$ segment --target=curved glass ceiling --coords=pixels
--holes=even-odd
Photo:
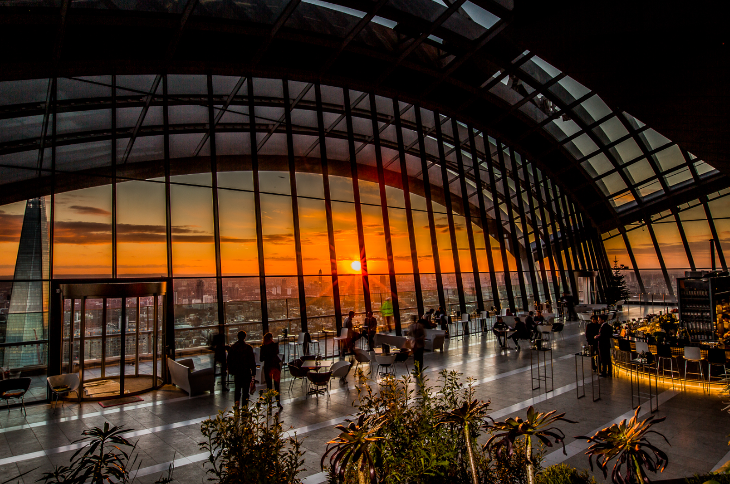
[[[486,95],[508,113],[528,119],[553,139],[585,177],[585,185],[594,184],[601,197],[580,200],[587,209],[598,204],[610,206],[616,215],[658,199],[687,186],[721,174],[629,114],[609,107],[597,94],[528,50],[515,55],[478,55],[512,19],[512,1],[389,0],[383,3],[356,0],[345,2],[314,0],[257,0],[242,2],[228,0],[172,1],[89,0],[71,2],[71,8],[152,12],[204,18],[219,18],[227,22],[267,26],[275,36],[280,32],[298,32],[339,39],[341,52],[348,48],[366,48],[397,59],[396,66],[404,61],[437,72],[443,78],[468,85]],[[0,137],[0,163],[33,166],[42,156],[29,153],[19,154],[29,138],[35,138],[49,118],[43,112],[48,96],[48,80],[0,82]],[[137,120],[140,108],[146,111],[145,125],[154,125],[160,109],[132,106],[123,109],[124,96],[148,94],[157,77],[153,76],[119,77],[118,88],[122,110],[117,129]],[[105,106],[78,114],[59,114],[59,136],[67,138],[93,129],[101,133],[111,128]],[[94,78],[59,79],[59,102],[79,96],[87,98],[103,94],[110,84],[110,76]],[[94,152],[109,150],[108,141],[90,141],[83,147],[59,148],[60,165],[69,157],[93,167],[99,161]],[[207,122],[204,108],[173,106],[170,123],[174,125]],[[60,6],[59,0],[18,0],[3,2],[4,6],[41,7]],[[204,95],[205,86],[191,78],[184,91],[186,95]],[[223,124],[245,114],[245,109],[220,111]],[[272,106],[261,116],[275,124],[279,122],[280,108]],[[170,94],[178,94],[176,76],[171,77]],[[226,95],[232,86],[215,86],[217,94]],[[20,172],[8,173],[8,180],[22,178]],[[464,62],[474,62],[466,76]],[[554,167],[557,176],[569,167]],[[144,126],[131,126],[136,134]],[[124,151],[123,157],[136,156]],[[7,163],[10,152],[13,163]]]

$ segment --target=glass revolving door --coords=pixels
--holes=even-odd
[[[137,394],[159,387],[162,383],[163,369],[163,356],[166,286],[165,282],[148,283],[60,284],[60,293],[63,305],[63,336],[61,372],[66,373],[78,373],[81,383],[80,398],[97,400]]]

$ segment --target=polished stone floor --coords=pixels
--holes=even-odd
[[[105,409],[94,403],[68,404],[54,413],[47,405],[28,406],[26,419],[18,407],[0,411],[0,475],[5,479],[30,470],[21,480],[29,484],[57,464],[66,464],[77,447],[73,442],[79,438],[82,430],[108,422],[131,429],[129,438],[137,440],[141,463],[137,482],[152,482],[175,460],[175,477],[178,482],[207,482],[204,462],[208,456],[199,449],[201,421],[233,403],[233,392],[187,398],[185,393],[169,385],[158,391],[143,395],[143,402]],[[567,456],[556,450],[546,455],[546,463],[564,462],[580,468],[588,468],[585,441],[576,441],[572,436],[590,434],[614,422],[632,415],[630,386],[627,377],[621,376],[602,380],[602,399],[594,403],[590,397],[591,386],[586,387],[587,398],[577,399],[574,354],[584,344],[578,322],[571,322],[554,345],[554,390],[546,393],[544,387],[533,392],[530,371],[530,351],[503,350],[497,347],[491,335],[477,335],[449,342],[445,352],[426,353],[425,360],[429,376],[434,380],[441,369],[453,369],[475,379],[477,397],[491,400],[492,417],[498,419],[524,413],[531,404],[541,411],[557,409],[579,423],[560,425],[567,436]],[[668,452],[670,465],[660,478],[673,478],[710,470],[730,458],[727,436],[730,432],[730,416],[721,411],[723,397],[716,390],[708,395],[697,388],[684,390],[659,383],[660,415],[668,419],[656,427],[670,439],[671,447],[655,436],[650,439]],[[286,426],[304,440],[306,483],[325,482],[318,464],[328,441],[336,435],[334,426],[353,413],[354,381],[351,373],[345,385],[334,381],[329,397],[306,397],[298,381],[289,392],[289,381],[282,382],[284,403],[282,416]],[[642,412],[649,415],[645,401]],[[399,364],[398,374],[405,370]]]

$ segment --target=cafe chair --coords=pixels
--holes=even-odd
[[[699,347],[684,347],[685,370],[684,379],[684,389],[686,392],[686,382],[688,378],[688,375],[699,375],[702,386],[704,393],[705,385],[703,367],[702,363],[703,359],[701,356],[701,351]],[[687,372],[687,367],[689,362],[696,363],[698,368],[698,372],[690,373]]]
[[[709,389],[709,384],[712,378],[711,371],[713,366],[720,366],[723,370],[722,376],[720,378],[721,380],[726,378],[727,370],[727,361],[725,349],[717,348],[708,348],[708,391]]]
[[[311,337],[311,333],[307,332],[306,335],[306,341],[308,344],[308,353],[321,354],[320,344],[320,340],[318,338],[316,339],[312,339]],[[316,348],[316,353],[314,350],[315,346]]]
[[[79,376],[78,373],[72,373],[68,374],[64,374],[47,377],[47,382],[51,391],[52,399],[52,406],[55,410],[59,401],[60,397],[68,396],[71,392],[75,392],[79,396],[78,391],[80,384]],[[65,403],[61,400],[61,406]]]
[[[309,382],[313,387],[313,389],[308,391],[306,395],[313,394],[318,396],[326,392],[329,398],[329,383],[332,376],[332,371],[325,372],[321,372],[309,371],[307,374],[307,378]]]
[[[385,375],[390,374],[395,376],[395,372],[394,365],[396,357],[395,353],[386,355],[384,354],[379,355],[376,353],[375,358],[377,365],[377,373],[380,375]],[[381,367],[384,369],[381,371]]]
[[[296,342],[289,342],[288,344],[290,357],[298,358],[305,354],[304,348],[306,337],[306,333],[300,332],[297,338]]]
[[[0,380],[0,400],[5,400],[9,412],[9,400],[12,399],[20,400],[23,413],[25,414],[26,412],[24,404],[24,396],[28,390],[31,384],[31,378],[27,377],[20,378],[15,378],[3,380]]]
[[[295,380],[299,379],[303,382],[307,377],[308,370],[301,368],[303,362],[301,359],[297,359],[290,362],[288,366],[291,377],[290,386],[289,391],[291,392],[293,384]]]
[[[369,372],[371,372],[371,366],[370,368],[371,360],[370,355],[365,351],[359,348],[354,348],[354,355],[355,359],[357,362],[357,367],[359,367],[361,363],[368,363],[369,367]]]
[[[407,362],[410,356],[411,356],[411,352],[410,350],[406,348],[402,348],[399,352],[395,354],[395,363],[403,363],[406,371],[408,374],[409,370]]]
[[[352,363],[348,361],[342,361],[335,362],[331,367],[330,370],[332,374],[332,378],[340,378],[340,382],[346,382],[346,377],[350,370]]]
[[[553,323],[552,326],[552,332],[555,334],[559,335],[561,339],[563,339],[563,335],[564,323],[557,322],[559,323]]]

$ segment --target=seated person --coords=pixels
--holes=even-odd
[[[528,332],[530,333],[530,339],[532,340],[536,337],[537,331],[537,324],[534,320],[533,317],[533,313],[531,310],[525,320],[525,324]]]
[[[544,316],[542,315],[542,311],[538,310],[536,315],[533,317],[535,323],[539,325],[540,324],[544,324],[545,320]]]
[[[511,337],[517,348],[519,351],[520,347],[518,341],[521,339],[525,340],[529,340],[531,335],[527,328],[526,324],[524,322],[520,321],[519,317],[515,317],[515,324],[514,328],[515,332]]]
[[[506,343],[506,333],[509,329],[508,325],[503,321],[502,317],[497,317],[497,319],[493,326],[492,330],[497,340],[501,347],[504,347]]]

